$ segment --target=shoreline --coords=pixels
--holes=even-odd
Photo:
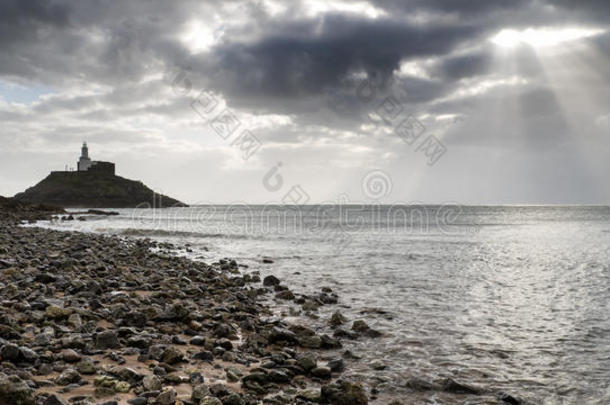
[[[32,210],[36,215],[13,214],[0,221],[0,289],[4,297],[0,355],[3,359],[0,377],[0,396],[21,404],[89,403],[173,404],[177,399],[184,404],[256,404],[266,398],[269,403],[294,403],[367,404],[369,395],[361,384],[340,379],[348,360],[339,354],[341,340],[296,323],[290,324],[275,316],[261,298],[272,294],[281,299],[294,299],[294,294],[274,276],[261,277],[257,272],[240,272],[237,262],[229,260],[209,264],[153,251],[163,244],[150,240],[81,233],[72,233],[18,225],[21,220],[43,219],[50,213]],[[319,305],[336,303],[337,299],[331,291],[326,291],[311,299]],[[361,330],[353,333],[366,335],[369,331],[359,323]]]

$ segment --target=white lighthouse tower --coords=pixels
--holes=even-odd
[[[86,142],[84,142],[82,147],[81,150],[81,155],[77,164],[78,171],[87,171],[92,164],[92,162],[89,157],[88,152],[88,148]]]

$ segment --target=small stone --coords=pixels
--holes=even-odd
[[[146,349],[150,346],[152,342],[151,338],[143,336],[133,336],[128,338],[127,343],[128,346],[142,349]]]
[[[93,361],[89,358],[83,358],[76,366],[79,373],[87,375],[91,375],[96,373],[96,368]]]
[[[161,357],[161,360],[166,363],[171,365],[182,361],[183,359],[183,355],[181,351],[175,347],[173,346],[168,347],[163,353]]]
[[[56,281],[57,277],[53,274],[44,272],[39,274],[35,277],[35,281],[46,284],[52,283]]]
[[[276,383],[286,383],[290,382],[291,379],[289,375],[288,375],[284,372],[280,370],[271,370],[268,375],[267,377],[269,381]]]
[[[131,311],[125,315],[123,320],[124,324],[129,325],[127,326],[143,327],[146,325],[147,319],[146,314],[142,312],[138,311]]]
[[[197,331],[201,330],[202,326],[203,325],[199,322],[195,320],[191,320],[189,323],[189,327],[195,331]]]
[[[189,383],[193,386],[200,384],[204,382],[204,376],[199,372],[193,372],[189,374]]]
[[[295,299],[295,295],[289,290],[284,290],[276,294],[276,298],[284,300],[291,300]]]
[[[16,405],[34,405],[35,403],[33,396],[33,389],[28,386],[25,382],[16,376],[0,377],[0,400],[7,404]]]
[[[498,392],[496,396],[498,399],[508,404],[513,405],[519,405],[524,404],[522,400],[507,393],[503,392]]]
[[[312,349],[316,349],[321,348],[322,344],[322,339],[320,336],[316,335],[312,335],[310,336],[299,336],[299,342],[302,347]]]
[[[458,394],[479,395],[483,391],[479,388],[458,382],[450,378],[448,378],[442,381],[442,387],[443,391]]]
[[[115,383],[114,389],[116,392],[123,393],[128,393],[131,388],[130,384],[128,382],[124,381],[119,381]]]
[[[69,405],[68,401],[67,401],[61,397],[55,394],[51,394],[43,403],[43,405]]]
[[[340,313],[341,312],[335,311],[332,315],[329,321],[329,325],[334,328],[342,325],[347,322],[347,318]]]
[[[165,378],[168,382],[175,384],[179,384],[184,382],[188,379],[182,375],[178,372],[173,372],[168,374]]]
[[[192,389],[191,399],[197,402],[202,400],[207,396],[209,396],[210,392],[208,388],[205,384],[200,384],[196,386]]]
[[[20,350],[21,356],[25,361],[30,362],[35,362],[39,357],[37,353],[33,350],[27,347],[20,347]]]
[[[344,359],[338,358],[337,359],[333,359],[329,361],[328,361],[327,365],[331,370],[333,372],[340,372],[344,370],[345,368],[345,364],[343,360]]]
[[[236,393],[233,393],[223,398],[222,403],[224,405],[245,405],[245,403],[244,399],[240,395]]]
[[[325,334],[324,334],[322,335],[321,336],[321,348],[326,349],[337,349],[342,347],[342,345],[340,341]]]
[[[45,310],[46,315],[51,318],[56,319],[65,318],[69,316],[73,313],[72,309],[59,307],[60,306],[50,305]]]
[[[294,344],[298,343],[298,339],[295,333],[283,328],[277,327],[273,327],[270,332],[268,337],[269,343],[286,344]]]
[[[233,349],[233,345],[231,341],[226,338],[221,338],[223,339],[220,339],[215,342],[216,346],[222,347],[223,349],[227,350],[231,350]]]
[[[40,365],[38,371],[38,375],[48,375],[52,373],[53,372],[53,368],[51,364],[48,363],[44,363]]]
[[[75,351],[71,349],[67,349],[63,351],[62,350],[61,356],[62,360],[69,363],[73,363],[78,362],[81,360],[82,356]]]
[[[97,386],[94,391],[94,395],[96,398],[100,398],[107,397],[114,395],[115,393],[114,389],[110,387],[101,386]]]
[[[68,324],[72,326],[74,328],[78,328],[82,326],[82,321],[80,315],[76,313],[72,313],[68,318]]]
[[[354,321],[352,325],[352,330],[359,332],[366,332],[369,328],[365,321],[361,320],[356,320],[358,321]]]
[[[94,383],[95,386],[111,388],[113,387],[117,380],[115,378],[105,375],[101,375],[96,377],[95,376]]]
[[[368,399],[365,391],[362,385],[339,380],[332,384],[322,386],[321,391],[321,399],[325,402],[329,402],[334,405],[368,405]]]
[[[312,376],[322,379],[327,379],[331,378],[331,372],[330,368],[326,367],[317,367],[312,370],[311,371]]]
[[[406,380],[405,385],[408,388],[415,391],[433,391],[440,390],[440,387],[430,382],[418,377],[411,377]]]
[[[319,403],[321,398],[320,397],[320,393],[319,391],[309,390],[303,390],[305,391],[300,391],[297,395],[298,400],[299,399],[304,399],[308,401],[308,402]]]
[[[162,386],[163,386],[163,382],[161,378],[155,375],[147,375],[142,379],[142,384],[143,388],[147,391],[156,391],[161,390]]]
[[[237,374],[230,370],[227,370],[226,373],[227,381],[232,382],[236,382],[239,380],[239,376]]]
[[[376,360],[370,363],[370,365],[371,368],[378,371],[386,369],[387,366],[383,362],[379,360]]]
[[[137,384],[141,379],[142,381],[143,376],[135,370],[131,368],[127,367],[114,367],[109,371],[113,374],[119,377],[121,380],[129,382],[131,384]]]
[[[18,360],[19,357],[21,353],[19,346],[10,343],[6,343],[0,350],[0,357],[4,360],[14,361]]]
[[[223,405],[223,404],[218,398],[210,396],[206,396],[200,401],[199,405]]]
[[[174,405],[175,403],[177,394],[175,389],[172,387],[168,387],[162,392],[158,395],[156,399],[156,403],[160,405]]]
[[[192,337],[189,343],[192,345],[199,346],[204,346],[205,344],[205,338],[201,336],[197,335],[197,336]]]
[[[116,332],[111,330],[107,330],[97,334],[95,342],[96,342],[96,347],[103,350],[106,349],[115,349],[120,347],[120,343],[118,339],[118,336]]]
[[[53,338],[52,334],[47,332],[45,332],[35,336],[35,343],[40,346],[45,346],[50,344]]]
[[[263,280],[263,285],[266,286],[275,286],[280,284],[280,280],[276,277],[272,275],[268,275],[270,276],[266,276]]]
[[[72,383],[76,383],[80,381],[81,379],[80,375],[79,374],[75,369],[71,368],[67,368],[55,379],[55,383],[59,385],[65,386]]]
[[[172,339],[172,343],[174,344],[181,345],[185,345],[188,343],[182,337],[178,336],[173,336]]]
[[[378,331],[371,328],[362,320],[353,321],[352,330],[372,338],[378,337],[382,335],[381,332]]]
[[[193,359],[207,361],[212,361],[214,358],[214,356],[212,352],[208,351],[203,351],[196,353],[193,355]]]
[[[304,369],[307,373],[308,372],[313,369],[317,366],[317,362],[316,358],[313,354],[309,353],[307,353],[300,355],[297,359],[297,365]]]
[[[165,377],[167,374],[167,370],[166,372],[165,368],[159,366],[155,366],[153,369],[153,374],[161,377]]]

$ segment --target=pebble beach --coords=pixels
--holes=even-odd
[[[359,382],[340,379],[342,372],[356,356],[342,349],[342,340],[297,323],[288,323],[273,314],[262,298],[273,294],[282,299],[293,299],[310,308],[337,303],[337,296],[327,287],[317,295],[297,297],[275,276],[262,277],[229,259],[207,264],[171,254],[176,247],[144,239],[132,239],[20,226],[21,222],[42,219],[54,213],[25,206],[5,207],[0,225],[0,288],[2,311],[0,319],[0,404],[133,404],[291,404],[322,403],[355,405],[368,403],[370,394]],[[344,325],[363,339],[373,339],[376,334],[362,319],[349,323],[338,313],[329,320],[336,326]]]

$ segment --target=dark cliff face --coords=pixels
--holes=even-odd
[[[112,174],[98,173],[94,171],[85,171],[83,172],[53,172],[38,184],[14,196],[16,200],[30,203],[47,204],[64,207],[113,208],[134,208],[138,207],[147,208],[153,207],[162,208],[187,205],[175,199],[155,193],[141,182],[127,179]]]
[[[10,198],[7,198],[0,196],[0,224],[8,222],[9,223],[24,220],[32,221],[46,219],[54,214],[61,214],[66,212],[61,208],[47,205],[35,204],[37,205],[30,204]]]

